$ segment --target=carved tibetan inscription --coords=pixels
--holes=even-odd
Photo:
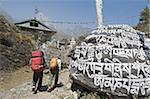
[[[73,79],[78,79],[75,77],[80,77],[79,74],[81,74],[85,77],[86,77],[92,81],[92,86],[94,85],[97,89],[98,90],[106,92],[109,92],[113,94],[119,94],[124,95],[124,94],[128,95],[131,94],[142,95],[146,95],[144,96],[150,95],[150,48],[144,45],[144,37],[142,34],[135,30],[131,27],[127,25],[108,25],[110,26],[105,26],[100,29],[94,30],[91,35],[87,36],[87,37],[84,43],[83,41],[80,46],[76,46],[76,47],[72,56],[70,62],[69,68],[71,72],[71,75],[75,75]]]

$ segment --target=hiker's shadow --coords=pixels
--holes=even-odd
[[[43,92],[47,91],[48,87],[48,85],[43,85],[40,89],[41,92]]]

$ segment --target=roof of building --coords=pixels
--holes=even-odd
[[[28,20],[16,23],[14,24],[20,27],[23,27],[33,29],[46,31],[51,32],[56,32],[56,29],[52,27],[48,27],[48,26],[35,19],[32,19]],[[32,21],[36,22],[45,28],[35,27],[27,25],[22,25],[29,22],[31,22]]]

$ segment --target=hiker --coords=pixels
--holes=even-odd
[[[43,70],[46,66],[44,57],[44,53],[41,51],[34,51],[33,53],[32,51],[31,65],[31,66],[33,73],[33,85],[32,90],[35,95],[37,92],[37,91],[41,91],[42,84],[43,74]]]
[[[51,92],[56,86],[58,82],[59,70],[58,64],[58,60],[56,56],[52,56],[51,60],[50,61],[50,74],[51,72],[50,76],[50,80],[48,86],[48,92]]]

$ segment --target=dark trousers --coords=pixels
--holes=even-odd
[[[58,82],[59,72],[59,68],[55,68],[55,69],[49,71],[51,71],[50,78],[49,86],[52,87],[56,86]]]
[[[37,90],[40,90],[41,87],[42,85],[42,79],[43,79],[43,71],[42,72],[35,72],[33,73],[33,86],[35,86],[37,88]],[[37,84],[37,83],[39,83]],[[37,85],[38,85],[38,86]],[[36,86],[37,86],[37,87]]]

